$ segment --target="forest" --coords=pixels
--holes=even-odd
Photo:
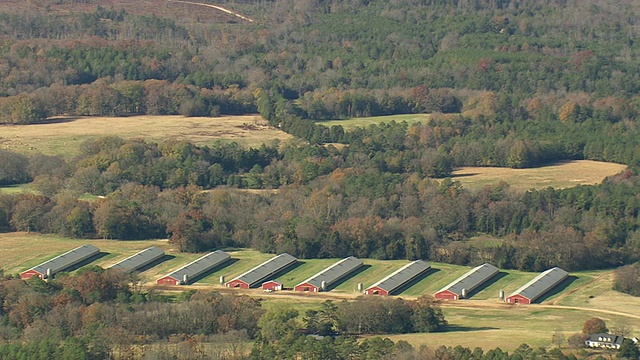
[[[273,253],[287,252],[301,258],[354,256],[381,259],[421,259],[466,265],[490,262],[501,268],[538,271],[557,265],[569,271],[617,268],[614,289],[637,296],[640,253],[640,126],[640,48],[638,44],[640,8],[635,0],[557,0],[237,0],[201,3],[222,5],[246,16],[246,20],[204,6],[152,0],[128,3],[92,0],[23,1],[7,0],[0,4],[0,186],[28,184],[29,193],[0,193],[0,230],[50,233],[75,238],[126,240],[165,238],[187,253],[242,246]],[[151,358],[295,358],[305,351],[310,358],[405,359],[494,359],[573,358],[558,351],[521,347],[513,352],[462,348],[414,349],[407,343],[372,337],[362,341],[334,334],[381,334],[445,330],[447,324],[437,305],[425,298],[409,301],[360,300],[324,304],[322,310],[302,314],[290,309],[266,309],[253,298],[190,291],[173,298],[143,289],[123,275],[93,268],[48,282],[18,280],[0,270],[0,357],[10,359],[127,357],[142,348]],[[272,127],[296,136],[293,141],[249,148],[223,140],[200,146],[179,140],[152,141],[108,136],[85,142],[74,156],[17,152],[2,146],[2,126],[37,126],[53,119],[87,116],[176,115],[213,117],[258,112]],[[472,192],[457,182],[451,171],[460,166],[532,168],[562,161],[585,159],[626,164],[628,169],[594,186],[517,191],[504,182]],[[430,114],[429,121],[418,123],[392,122],[355,128],[321,125],[321,121],[398,114]],[[362,323],[362,304],[380,314],[398,313],[403,322]],[[486,234],[496,240],[490,246],[472,240]],[[177,344],[175,348],[152,346],[159,340]],[[205,344],[220,344],[216,353]]]

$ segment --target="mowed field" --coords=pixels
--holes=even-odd
[[[112,135],[127,139],[142,138],[150,142],[160,142],[170,139],[188,140],[198,145],[212,145],[216,140],[234,141],[246,146],[256,147],[275,140],[285,141],[291,139],[291,135],[267,125],[266,121],[258,115],[251,115],[216,117],[187,117],[175,115],[160,116],[143,115],[127,117],[90,117],[54,118],[38,124],[7,126],[0,127],[0,148],[26,153],[42,153],[50,155],[60,155],[71,157],[77,154],[80,145],[85,141]]]
[[[465,188],[476,191],[490,185],[496,185],[502,182],[509,184],[512,189],[519,191],[525,191],[531,189],[541,189],[552,187],[557,189],[568,188],[580,185],[592,185],[600,183],[607,177],[617,174],[625,170],[627,166],[622,164],[585,160],[576,160],[572,161],[565,161],[543,167],[523,169],[502,168],[494,167],[463,167],[455,169],[452,174],[452,179],[461,183]]]
[[[388,336],[394,340],[407,340],[415,346],[479,346],[485,349],[500,347],[505,350],[512,350],[525,342],[532,346],[550,346],[553,333],[557,330],[567,337],[581,330],[582,323],[590,317],[597,316],[605,320],[610,327],[635,325],[636,332],[640,332],[640,299],[611,290],[613,278],[611,270],[577,272],[550,294],[534,305],[508,305],[499,300],[498,295],[501,289],[508,295],[538,274],[502,269],[500,274],[482,288],[471,293],[471,300],[443,302],[443,311],[450,324],[449,331],[435,334],[409,334]],[[131,241],[67,239],[55,236],[21,233],[0,233],[0,265],[7,273],[16,274],[82,244],[91,243],[101,248],[101,256],[90,264],[106,267],[152,245],[163,248],[167,255],[160,263],[140,273],[140,278],[146,286],[154,286],[157,279],[197,258],[201,255],[179,253],[176,248],[165,240]],[[233,259],[226,266],[215,269],[193,285],[181,288],[186,289],[219,290],[261,297],[267,307],[287,305],[297,308],[303,315],[305,310],[316,308],[327,299],[339,301],[362,295],[356,288],[360,282],[366,288],[408,262],[403,260],[387,261],[363,258],[365,266],[353,275],[330,287],[332,291],[316,294],[305,294],[289,291],[265,293],[258,289],[244,290],[223,288],[219,280],[222,275],[227,281],[274,256],[253,250],[239,249],[227,249]],[[469,267],[431,262],[432,269],[402,290],[399,296],[410,300],[425,294],[431,295],[470,269]],[[275,277],[289,289],[340,259],[302,259],[292,268]]]
[[[410,124],[418,122],[428,122],[431,118],[431,114],[402,114],[400,115],[377,116],[371,117],[355,118],[343,120],[333,120],[318,122],[316,123],[322,125],[329,127],[336,125],[341,125],[346,130],[353,129],[357,127],[366,127],[373,124],[387,123],[393,121],[398,122],[402,122],[404,121]],[[450,114],[442,115],[443,116],[454,116]]]

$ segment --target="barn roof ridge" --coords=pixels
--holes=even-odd
[[[520,295],[528,299],[532,302],[561,281],[568,276],[568,272],[558,267],[553,267],[541,273],[519,288],[512,293],[509,297]]]
[[[283,253],[269,259],[245,272],[237,277],[230,281],[239,280],[244,282],[251,286],[258,282],[263,280],[270,275],[297,261],[297,258],[287,253]],[[269,265],[276,263],[283,258],[284,263],[280,265],[274,269],[268,269]],[[259,273],[260,271],[264,271],[264,269],[267,269],[266,272]],[[253,274],[256,275],[249,276]]]
[[[127,271],[134,271],[143,266],[153,261],[158,259],[165,255],[164,250],[156,246],[151,246],[132,255],[114,264],[109,267],[111,269],[123,269]]]
[[[449,291],[461,297],[463,289],[469,292],[472,291],[486,281],[498,273],[499,269],[493,265],[488,263],[484,263],[471,269],[438,291],[437,293],[445,291]]]
[[[213,266],[217,266],[230,258],[229,254],[221,250],[217,250],[202,256],[183,266],[164,276],[163,278],[170,277],[175,279],[181,281],[184,275],[191,277],[197,276]],[[204,260],[212,260],[214,264],[208,264],[202,268],[196,267],[194,270],[194,265],[197,265]],[[191,273],[187,273],[188,271],[192,271]]]
[[[422,260],[416,260],[406,264],[377,282],[369,287],[368,289],[376,287],[379,287],[386,291],[390,292],[394,290],[414,277],[423,272],[431,268],[431,265],[426,262]],[[411,268],[416,266],[421,264],[422,268],[416,269],[418,274],[413,274],[407,279],[396,279],[395,281],[396,283],[389,284],[384,284],[395,277],[395,276],[400,275],[407,270],[411,270]],[[396,282],[400,281],[400,283]]]
[[[305,280],[298,284],[299,285],[306,283],[308,283],[319,288],[322,286],[322,282],[325,281],[325,284],[328,285],[338,280],[350,272],[363,265],[363,262],[359,259],[353,256],[349,256],[349,257],[342,259]],[[337,269],[344,265],[350,265],[347,263],[353,263],[352,266],[345,270],[334,275],[333,272]],[[322,279],[323,277],[327,277],[327,279]]]
[[[84,244],[37,265],[26,271],[32,270],[44,275],[47,273],[47,269],[51,269],[52,273],[56,273],[85,259],[99,252],[99,248],[91,244]]]

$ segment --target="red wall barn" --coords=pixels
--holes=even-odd
[[[262,288],[263,290],[278,291],[282,290],[283,286],[284,285],[280,283],[275,281],[268,281],[262,284]]]
[[[243,281],[236,279],[226,283],[226,287],[233,288],[239,288],[248,289],[250,288],[249,284]]]
[[[388,296],[389,294],[389,292],[388,291],[376,286],[374,287],[368,288],[365,292],[366,295],[375,295]]]
[[[313,292],[317,292],[319,291],[318,287],[308,283],[304,283],[297,285],[294,287],[294,291],[301,291],[306,292],[304,291]]]
[[[506,298],[506,302],[509,303],[514,303],[531,304],[531,300],[519,294],[515,294]]]
[[[441,291],[437,293],[433,294],[436,299],[453,300],[458,300],[458,295],[448,290],[444,290],[446,291]]]
[[[174,278],[169,276],[165,276],[157,280],[157,284],[160,285],[180,285],[180,280]]]
[[[38,276],[38,277],[42,278],[43,274],[40,273],[32,269],[30,270],[28,270],[20,274],[21,279],[26,280],[27,280],[34,276]]]

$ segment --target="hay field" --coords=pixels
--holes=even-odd
[[[176,115],[158,116],[143,115],[127,117],[91,117],[53,118],[39,124],[7,126],[0,127],[0,148],[31,154],[39,152],[50,155],[60,155],[71,157],[78,153],[79,146],[85,141],[111,135],[119,136],[126,139],[142,138],[150,142],[160,142],[170,139],[188,140],[198,145],[210,145],[218,140],[238,142],[242,145],[255,147],[277,140],[283,141],[290,140],[292,136],[267,125],[265,121],[258,115],[227,116],[214,118],[206,117],[187,117]]]
[[[463,167],[455,169],[452,173],[452,180],[460,182],[464,187],[473,191],[477,191],[487,186],[496,185],[502,182],[509,184],[511,188],[517,191],[525,191],[531,189],[543,189],[549,187],[559,189],[572,187],[580,185],[592,185],[600,183],[607,177],[617,174],[626,169],[626,165],[605,162],[586,160],[576,160],[574,161],[566,161],[551,165],[537,168],[518,169],[491,167]]]

